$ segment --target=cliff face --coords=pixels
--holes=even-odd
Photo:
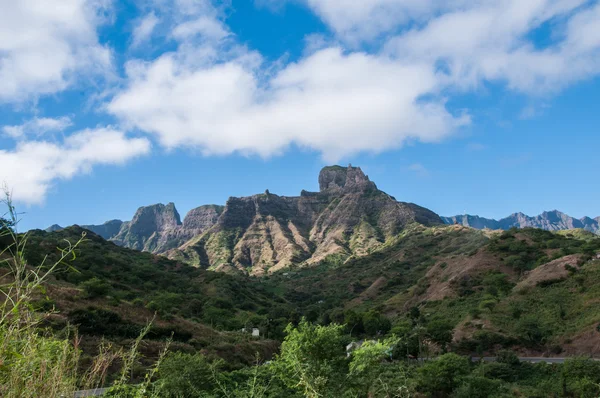
[[[486,228],[507,230],[513,228],[523,228],[530,227],[553,231],[575,229],[583,229],[595,233],[600,234],[600,217],[596,219],[585,217],[578,219],[569,216],[559,211],[555,210],[549,212],[545,212],[533,218],[522,213],[515,213],[505,218],[499,220],[489,219],[469,215],[449,217],[441,217],[446,224],[452,224],[457,223],[466,226],[478,229]]]
[[[91,231],[100,236],[106,240],[110,239],[117,235],[119,232],[123,223],[121,220],[112,220],[100,225],[82,225],[81,228]],[[59,225],[55,224],[45,230],[47,232],[56,232],[65,229]]]
[[[117,235],[119,232],[124,222],[120,220],[112,220],[100,225],[84,225],[80,227],[91,231],[98,235],[107,240]]]
[[[213,205],[199,207],[190,211],[182,223],[173,202],[166,205],[160,204],[139,208],[131,221],[123,223],[118,233],[109,239],[116,244],[130,248],[155,253],[162,253],[168,250],[179,246],[193,237],[202,233],[214,225],[222,211],[222,207]]]
[[[346,261],[349,257],[364,256],[377,249],[413,222],[429,226],[443,223],[437,214],[413,204],[399,202],[382,191],[357,167],[330,166],[323,169],[319,176],[320,192],[303,191],[299,197],[286,197],[268,193],[239,198],[230,197],[225,206],[207,205],[191,210],[182,221],[173,203],[140,207],[130,222],[111,221],[101,226],[84,226],[89,229],[121,246],[168,256],[201,267],[229,271],[236,270],[258,275],[296,265],[308,266],[327,259],[334,262]]]
[[[139,208],[130,222],[123,223],[117,235],[111,238],[116,244],[137,250],[155,252],[160,243],[161,237],[176,229],[181,225],[180,217],[173,203],[166,204],[168,205],[158,204]]]
[[[169,257],[186,261],[198,266],[216,268],[231,267],[258,275],[279,270],[294,265],[311,265],[326,259],[344,262],[348,257],[365,255],[376,249],[411,223],[417,222],[426,225],[442,224],[441,219],[435,213],[413,204],[399,202],[378,189],[359,168],[334,166],[322,169],[319,178],[320,192],[314,193],[303,191],[300,197],[284,197],[268,193],[242,198],[230,198],[216,224],[205,233],[168,252]]]

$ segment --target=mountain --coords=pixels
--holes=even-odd
[[[77,247],[77,255],[64,260],[66,265],[51,278],[39,300],[52,308],[51,325],[56,328],[78,326],[80,346],[84,353],[94,355],[105,339],[119,347],[128,346],[152,318],[152,326],[142,345],[143,355],[154,359],[169,337],[174,340],[173,349],[188,352],[200,350],[208,355],[220,357],[235,368],[253,363],[258,352],[262,358],[270,358],[279,346],[277,342],[269,340],[254,341],[228,332],[239,330],[244,326],[265,328],[267,313],[270,318],[269,327],[270,336],[281,337],[292,311],[284,300],[277,298],[261,284],[243,275],[229,275],[207,271],[176,262],[163,257],[118,246],[87,230],[86,239]],[[30,265],[57,261],[62,253],[58,248],[65,247],[66,241],[77,242],[84,231],[83,227],[73,226],[50,233],[38,230],[30,231],[24,254]],[[6,275],[5,263],[0,262],[0,271]]]
[[[119,233],[120,230],[123,223],[121,220],[112,220],[100,225],[82,225],[81,228],[91,231],[105,239],[110,239]],[[57,232],[65,229],[59,225],[55,224],[44,230],[47,232]]]
[[[593,304],[600,299],[600,237],[588,232],[570,234],[530,228],[500,232],[482,231],[457,225],[436,224],[429,227],[413,222],[370,254],[350,257],[340,265],[332,256],[315,265],[272,274],[269,278],[259,279],[208,271],[159,256],[119,247],[90,232],[70,267],[50,281],[47,293],[60,313],[62,322],[78,325],[85,339],[108,334],[112,341],[130,338],[155,311],[159,314],[153,339],[160,339],[174,331],[177,345],[186,350],[201,349],[240,363],[248,363],[261,345],[265,356],[273,349],[241,337],[233,332],[244,327],[257,327],[280,340],[287,324],[305,317],[313,322],[344,324],[363,318],[351,328],[356,338],[364,338],[368,327],[364,320],[371,322],[380,314],[393,320],[397,333],[411,340],[415,320],[426,329],[429,339],[441,337],[435,332],[441,323],[452,351],[468,354],[483,352],[490,355],[502,348],[517,350],[525,356],[558,355],[600,355],[598,327],[600,317]],[[26,255],[30,263],[37,264],[54,250],[52,260],[61,253],[56,249],[66,240],[75,241],[82,231],[78,226],[52,233],[33,231]],[[204,234],[215,234],[224,226],[231,228],[245,221],[242,216],[238,224],[231,218],[240,207],[229,203],[214,226]],[[275,202],[270,210],[273,215],[285,199],[269,195],[269,201],[257,199],[260,211]],[[327,185],[324,191],[344,189],[343,183],[335,186]],[[253,344],[253,347],[236,348],[231,344]],[[362,198],[362,188],[352,194]],[[304,201],[307,195],[295,200]]]
[[[600,237],[589,232],[571,233],[553,232],[530,228],[505,231],[482,231],[457,225],[425,227],[415,223],[378,251],[366,256],[353,258],[336,268],[326,262],[315,267],[274,274],[265,282],[276,285],[302,315],[342,323],[349,323],[348,314],[359,313],[375,309],[394,320],[398,337],[411,339],[407,332],[416,318],[420,327],[430,330],[442,322],[452,332],[448,337],[453,351],[468,354],[479,351],[491,353],[502,347],[522,352],[524,356],[544,353],[549,356],[600,355],[600,316],[593,305],[600,297]],[[344,317],[338,307],[343,307]]]
[[[441,217],[445,224],[459,224],[478,229],[495,229],[507,230],[514,228],[524,228],[529,227],[542,229],[550,231],[554,231],[576,229],[583,229],[600,235],[600,217],[593,219],[586,217],[578,219],[569,216],[559,211],[555,210],[549,212],[545,212],[533,218],[522,213],[515,213],[507,217],[500,220],[488,219],[477,216],[467,215],[460,215],[452,217]]]
[[[327,258],[342,262],[351,257],[366,255],[379,248],[409,225],[415,223],[427,226],[443,224],[439,216],[431,211],[414,204],[400,202],[379,189],[359,167],[332,166],[323,168],[319,176],[319,192],[302,191],[299,197],[280,196],[269,192],[248,197],[231,197],[224,206],[210,205],[202,206],[190,211],[182,222],[173,203],[140,207],[131,221],[122,223],[118,232],[111,236],[101,235],[121,246],[167,256],[199,267],[229,271],[240,271],[258,275],[296,265],[313,265]],[[89,230],[98,231],[98,227],[90,226]]]
[[[63,230],[64,228],[57,224],[55,224],[49,227],[44,231],[48,232],[55,232]]]
[[[223,210],[223,206],[211,205],[202,206],[192,210],[188,213],[182,222],[174,204],[170,203],[166,205],[160,204],[142,207],[138,209],[132,220],[124,223],[118,233],[109,239],[118,245],[138,250],[156,253],[163,253],[171,249],[178,247],[187,241],[211,228],[216,222]]]
[[[299,197],[278,196],[269,192],[244,198],[230,198],[215,225],[204,233],[194,238],[178,248],[167,253],[169,257],[207,268],[226,270],[236,269],[259,275],[295,265],[313,265],[330,257],[342,262],[353,256],[364,256],[380,247],[410,224],[417,223],[430,226],[443,223],[435,213],[413,204],[399,202],[382,191],[357,167],[332,166],[322,169],[319,178],[320,192],[303,191]]]
[[[119,233],[120,230],[123,223],[123,221],[119,220],[112,220],[100,225],[84,225],[80,227],[91,231],[105,239],[109,239]]]

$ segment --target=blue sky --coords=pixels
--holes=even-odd
[[[581,0],[449,0],[365,0],[357,3],[338,0],[238,0],[214,2],[203,0],[63,0],[58,8],[54,2],[0,0],[3,12],[0,16],[0,178],[12,191],[17,206],[24,214],[21,229],[44,228],[55,223],[63,225],[100,223],[113,218],[130,219],[138,206],[174,201],[181,214],[201,204],[225,202],[229,196],[245,196],[269,190],[282,195],[298,195],[301,189],[316,190],[319,168],[332,163],[359,165],[384,190],[400,200],[417,203],[444,215],[468,213],[498,218],[520,210],[531,215],[555,208],[577,217],[600,215],[598,177],[600,138],[600,2]]]

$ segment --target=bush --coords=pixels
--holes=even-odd
[[[564,361],[562,373],[566,391],[573,396],[582,397],[597,397],[600,393],[600,389],[599,385],[600,381],[600,363],[593,360],[582,358],[575,358]]]
[[[344,390],[348,368],[346,359],[345,346],[348,341],[347,337],[343,335],[343,327],[338,325],[316,326],[308,323],[304,318],[296,329],[290,324],[286,330],[287,335],[281,346],[281,352],[275,363],[274,370],[281,380],[290,388],[295,389],[309,397],[332,396]]]
[[[441,356],[437,359],[426,363],[418,370],[418,389],[430,397],[446,397],[456,388],[460,385],[464,377],[470,373],[470,364],[468,359],[457,355],[453,353],[449,353]]]
[[[453,396],[453,398],[479,398],[498,397],[502,392],[508,393],[508,389],[504,386],[502,382],[498,380],[494,380],[480,376],[467,376],[464,380]]]
[[[524,343],[530,346],[538,346],[544,344],[552,332],[538,319],[534,315],[530,315],[519,320],[517,324],[517,333]]]
[[[439,344],[444,348],[452,341],[454,325],[447,320],[443,319],[433,319],[426,325],[427,334],[433,341]]]
[[[171,353],[165,357],[159,370],[160,383],[162,384],[163,396],[167,398],[191,397],[201,397],[207,392],[212,392],[216,387],[215,379],[213,376],[212,366],[203,355],[199,354]]]
[[[109,294],[112,288],[110,284],[104,280],[95,277],[91,279],[84,282],[79,285],[83,290],[87,298],[92,298],[103,297]]]

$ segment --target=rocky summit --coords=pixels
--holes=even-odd
[[[581,229],[598,234],[600,234],[600,217],[593,219],[589,217],[585,217],[578,219],[556,210],[544,212],[537,216],[533,217],[520,213],[515,213],[505,218],[499,220],[491,219],[470,215],[460,215],[452,217],[441,217],[446,224],[458,224],[477,229],[507,230],[513,228],[524,228],[528,227],[537,228],[550,231],[555,231],[575,229]]]
[[[199,267],[229,272],[243,272],[260,275],[293,266],[309,266],[323,261],[344,262],[350,258],[364,256],[378,249],[410,225],[416,223],[428,226],[443,224],[441,218],[431,211],[415,204],[399,202],[378,188],[359,167],[330,166],[322,169],[319,176],[319,192],[302,191],[298,197],[281,196],[268,192],[248,197],[230,197],[225,206],[207,205],[191,210],[182,221],[173,203],[140,207],[131,221],[121,223],[117,232],[110,236],[99,234],[121,246],[168,256]],[[87,226],[89,230],[100,231],[99,226]]]

